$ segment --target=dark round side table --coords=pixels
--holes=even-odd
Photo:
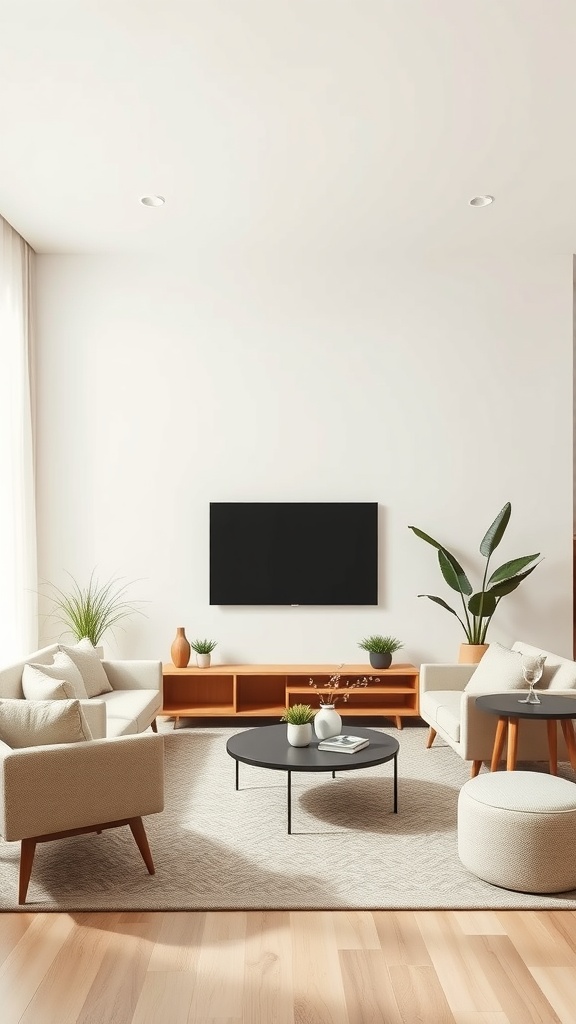
[[[576,699],[544,692],[539,694],[540,704],[528,704],[519,702],[520,691],[512,691],[507,693],[483,695],[476,698],[476,705],[481,710],[499,716],[496,731],[491,764],[491,771],[496,771],[501,758],[504,742],[507,734],[507,770],[514,770],[516,766],[518,739],[518,727],[520,719],[545,720],[547,725],[550,773],[557,776],[557,725],[559,721],[564,735],[572,769],[576,769],[576,743],[572,721],[576,716]]]
[[[370,742],[368,746],[352,754],[318,750],[318,740],[314,739],[307,747],[295,747],[288,744],[285,724],[258,727],[232,736],[226,743],[227,753],[236,761],[236,790],[239,790],[239,762],[274,770],[286,771],[287,775],[287,812],[288,834],[292,833],[291,790],[291,772],[331,772],[334,779],[336,772],[356,770],[382,764],[393,759],[394,767],[394,798],[393,811],[397,814],[398,798],[397,759],[399,744],[396,739],[384,733],[356,726],[352,729],[343,728],[341,732],[368,738]]]

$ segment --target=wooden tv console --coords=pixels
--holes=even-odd
[[[337,710],[343,716],[394,718],[397,728],[402,729],[402,718],[419,716],[418,692],[419,671],[413,664],[393,664],[388,670],[377,670],[365,665],[213,665],[205,670],[195,667],[177,668],[169,663],[163,667],[163,706],[160,716],[178,717],[280,717],[286,707],[298,703],[308,703],[318,708],[321,694],[327,693],[330,676],[339,672],[342,682],[373,677],[367,687],[349,690],[349,701],[337,701]],[[316,690],[308,684],[311,677],[317,685]]]

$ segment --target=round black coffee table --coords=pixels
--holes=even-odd
[[[399,745],[396,739],[386,734],[356,726],[352,729],[343,728],[341,732],[369,738],[369,746],[353,754],[344,754],[336,752],[318,750],[318,741],[315,737],[308,747],[295,747],[288,744],[285,724],[253,728],[233,736],[227,741],[226,750],[236,763],[235,784],[239,790],[239,762],[275,770],[285,771],[287,775],[287,810],[288,834],[292,833],[291,794],[291,772],[332,772],[332,778],[338,772],[370,767],[394,760],[394,798],[393,811],[397,814],[398,796],[397,761]]]
[[[496,771],[501,758],[504,741],[507,733],[507,770],[514,770],[516,765],[518,740],[518,724],[520,719],[546,720],[549,752],[550,774],[557,775],[557,722],[560,722],[572,768],[576,769],[576,742],[571,719],[576,718],[576,699],[551,693],[539,693],[540,703],[536,704],[519,703],[520,691],[513,691],[508,693],[483,695],[476,698],[476,706],[481,710],[499,716],[496,731],[491,764],[491,771]]]

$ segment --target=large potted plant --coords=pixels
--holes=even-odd
[[[482,539],[479,550],[486,560],[480,589],[475,591],[464,570],[455,557],[446,547],[421,530],[413,526],[409,527],[417,536],[437,549],[439,565],[444,579],[450,588],[459,594],[462,602],[462,617],[441,597],[422,593],[418,597],[426,597],[448,611],[458,619],[466,636],[466,642],[461,645],[459,661],[468,663],[479,661],[487,647],[486,638],[488,628],[498,606],[503,597],[513,592],[535,569],[540,553],[523,556],[505,562],[488,576],[491,557],[503,538],[511,516],[511,505],[508,501],[499,513]]]

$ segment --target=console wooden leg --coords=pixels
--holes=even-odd
[[[36,839],[31,838],[21,840],[21,848],[19,872],[19,883],[18,898],[19,904],[24,904],[26,900],[27,891],[31,875],[35,852],[36,844]]]
[[[557,721],[553,719],[549,719],[546,723],[547,728],[547,732],[549,752],[549,766],[550,774],[554,775],[558,775],[557,748]]]
[[[561,719],[561,725],[566,744],[571,765],[574,770],[576,770],[576,741],[574,735],[574,729],[572,720],[566,719]]]
[[[150,874],[155,874],[155,869],[145,830],[141,817],[129,819],[128,823],[139,850]]]
[[[507,770],[514,770],[516,766],[518,741],[518,718],[510,717],[508,721],[508,738],[507,761]]]
[[[479,773],[482,764],[482,760],[476,760],[472,762],[471,771],[471,778],[475,778]]]
[[[493,772],[498,770],[498,764],[501,759],[503,747],[507,729],[507,718],[499,718],[496,730],[490,769]]]
[[[432,745],[437,734],[436,730],[431,727],[429,729],[426,745],[426,748],[430,748]]]
[[[151,723],[151,727],[154,733],[158,733],[158,728],[156,719],[153,719]]]

